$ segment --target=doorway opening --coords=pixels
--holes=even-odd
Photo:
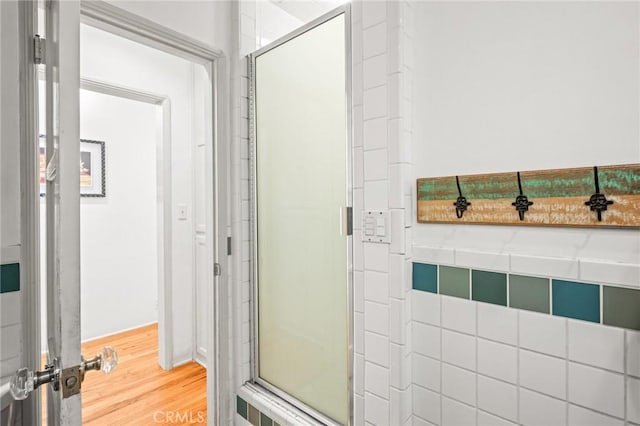
[[[189,413],[189,419],[207,419],[207,402],[207,356],[210,346],[210,304],[213,279],[214,240],[213,199],[213,67],[132,40],[128,37],[82,23],[80,29],[80,135],[81,139],[80,166],[81,339],[84,358],[91,358],[104,346],[113,346],[118,352],[120,364],[109,379],[88,375],[83,385],[83,423],[116,424],[138,415],[136,423],[162,422],[173,415]],[[47,157],[43,143],[41,167],[41,294],[46,295],[46,195]],[[47,298],[41,297],[41,350],[47,351]],[[40,134],[45,135],[45,102],[41,99]]]

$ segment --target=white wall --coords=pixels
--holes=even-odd
[[[157,321],[158,276],[157,229],[156,152],[160,107],[116,97],[83,91],[80,100],[80,138],[105,142],[106,162],[106,198],[81,198],[81,272],[82,276],[81,303],[81,337],[83,341]]]
[[[416,14],[415,77],[413,115],[413,146],[414,178],[481,173],[632,163],[640,162],[640,85],[638,3],[579,2],[555,3],[536,2],[502,3],[416,2]],[[466,226],[415,226],[414,242],[434,247],[464,248],[542,256],[600,259],[615,262],[638,264],[640,253],[640,240],[636,231]]]

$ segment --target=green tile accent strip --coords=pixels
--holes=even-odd
[[[413,263],[413,272],[412,281],[413,289],[425,291],[433,293],[437,293],[437,281],[438,277],[437,270],[437,265],[418,263]]]
[[[603,286],[603,323],[609,325],[627,328],[631,329],[640,330],[640,290],[616,287]]]
[[[469,274],[469,270],[470,269],[446,266],[440,266],[439,289],[440,294],[452,296],[466,299],[470,299],[470,292],[469,283],[470,279]]]
[[[553,308],[553,315],[561,316],[600,323],[600,285],[558,280],[553,280],[552,284]]]
[[[518,275],[509,275],[509,306],[515,308],[544,313],[550,313],[550,280],[546,278],[530,277]]]
[[[472,299],[478,301],[507,306],[507,283],[506,274],[502,273],[482,271],[472,270]]]
[[[260,416],[260,412],[255,407],[250,404],[248,404],[248,421],[254,426],[259,426]]]
[[[267,416],[263,413],[261,413],[260,416],[260,426],[273,426],[273,422],[271,418]]]
[[[248,417],[247,408],[247,402],[239,396],[237,396],[236,399],[236,406],[237,414],[238,414],[245,419],[249,418]]]
[[[5,293],[12,292],[20,290],[20,268],[18,263],[8,264],[0,265],[0,293]]]

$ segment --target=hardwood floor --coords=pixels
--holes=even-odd
[[[157,325],[155,324],[82,344],[82,352],[86,358],[94,357],[105,345],[113,346],[118,351],[119,363],[116,369],[107,377],[101,372],[92,371],[88,373],[82,386],[83,424],[100,426],[121,425],[196,424],[206,424],[206,370],[199,364],[192,362],[168,371],[161,369],[158,364],[158,344]]]

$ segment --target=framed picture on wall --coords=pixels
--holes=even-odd
[[[80,195],[83,197],[106,197],[105,156],[105,142],[81,139],[80,144]],[[40,195],[44,197],[46,190],[46,140],[44,135],[41,135],[39,145],[40,191]]]
[[[81,139],[80,146],[80,195],[83,197],[106,197],[105,178],[105,143],[100,141],[96,141]]]

